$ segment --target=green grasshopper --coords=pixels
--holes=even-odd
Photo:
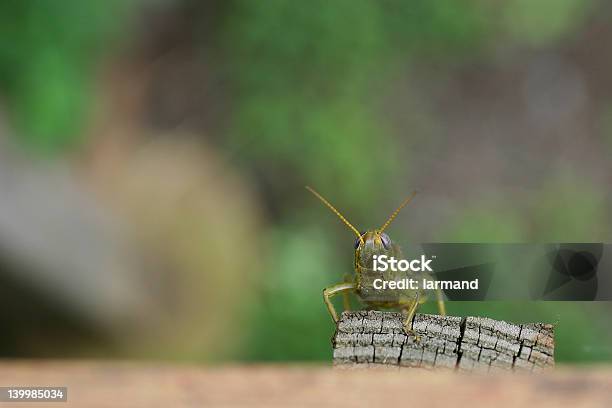
[[[427,291],[423,289],[411,289],[393,290],[387,289],[375,290],[372,284],[375,279],[395,280],[407,277],[416,279],[420,282],[424,279],[432,280],[430,276],[424,272],[374,271],[373,264],[373,255],[382,255],[393,256],[397,259],[402,259],[401,249],[384,232],[398,214],[412,199],[416,195],[416,191],[411,194],[392,214],[380,228],[360,233],[342,214],[314,189],[305,186],[312,193],[340,218],[340,220],[356,234],[354,264],[354,275],[345,275],[344,282],[328,287],[323,290],[324,301],[334,322],[338,322],[338,315],[331,301],[331,297],[342,293],[344,309],[350,311],[350,300],[349,295],[352,291],[368,309],[387,308],[395,308],[400,309],[403,315],[403,322],[404,330],[408,333],[412,333],[411,326],[412,320],[419,305],[427,301]],[[441,291],[437,289],[436,294],[439,314],[446,315],[444,300]]]

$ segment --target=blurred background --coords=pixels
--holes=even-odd
[[[25,0],[0,4],[0,353],[1,357],[132,358],[195,361],[329,360],[333,326],[321,299],[321,291],[352,271],[354,236],[303,187],[312,184],[360,228],[378,227],[414,188],[421,192],[388,231],[396,242],[612,242],[612,175],[612,4],[604,1],[557,0],[492,2],[439,0],[337,2],[137,0],[78,1]],[[451,315],[484,315],[518,322],[545,321],[557,324],[557,359],[561,362],[594,362],[612,360],[611,304],[595,302],[453,302],[446,307]]]

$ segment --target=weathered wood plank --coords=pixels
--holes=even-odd
[[[338,323],[336,332],[332,340],[334,365],[342,367],[360,367],[366,365],[388,365],[402,367],[441,368],[465,371],[481,371],[486,372],[499,370],[536,371],[554,366],[554,334],[552,325],[540,323],[514,324],[482,317],[462,317],[416,314],[412,324],[412,330],[419,336],[408,335],[403,331],[401,314],[396,312],[366,311],[343,312]]]

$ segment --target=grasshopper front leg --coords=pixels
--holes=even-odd
[[[347,311],[351,310],[350,292],[349,291],[345,291],[342,293],[343,297],[343,307],[345,311]],[[353,280],[352,276],[349,274],[344,274],[343,281],[345,283],[351,283]]]
[[[323,290],[323,295],[324,301],[332,318],[334,322],[338,322],[338,316],[334,307],[331,301],[331,297],[332,297],[339,293],[344,293],[355,290],[355,285],[352,283],[341,283],[328,287]]]
[[[419,335],[418,337],[412,328],[412,321],[419,305],[419,301],[420,295],[418,291],[417,291],[414,298],[407,302],[403,304],[402,309],[401,307],[403,318],[403,326],[406,333],[410,335],[414,335],[418,343],[419,340]]]

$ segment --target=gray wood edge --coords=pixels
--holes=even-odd
[[[346,311],[341,315],[332,341],[334,366],[345,368],[358,368],[374,366],[441,368],[462,371],[537,371],[554,366],[554,334],[552,325],[541,323],[515,324],[483,317],[463,317],[416,314],[411,327],[418,337],[405,334],[402,325],[402,315],[397,312],[365,311]]]

